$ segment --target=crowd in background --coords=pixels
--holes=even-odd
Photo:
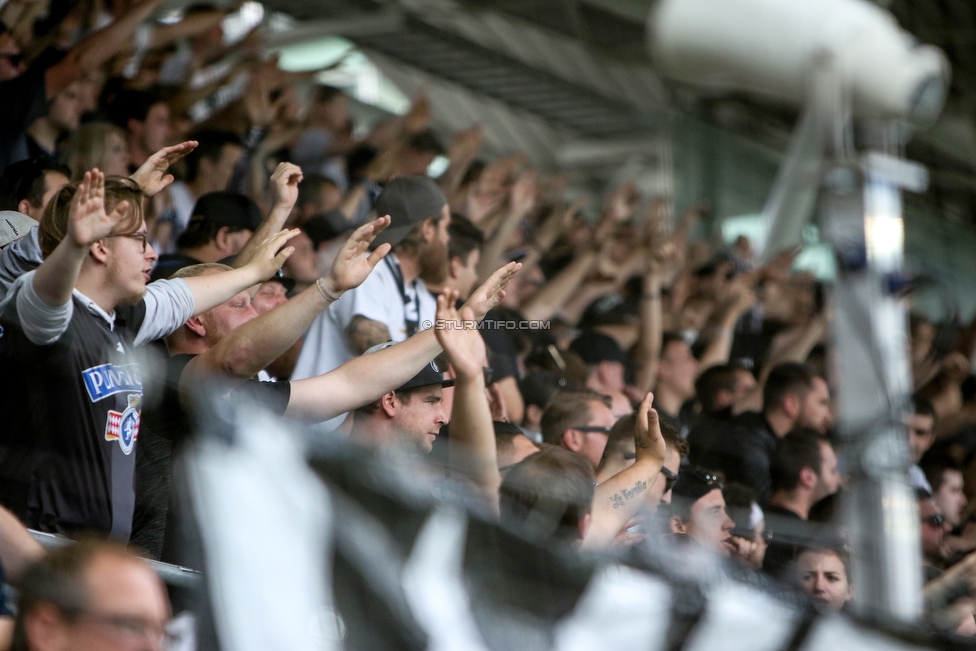
[[[857,568],[839,519],[845,472],[844,451],[834,434],[829,356],[827,288],[808,272],[793,270],[797,251],[784,251],[763,265],[745,236],[730,244],[695,237],[709,210],[699,205],[676,217],[667,198],[643,196],[631,182],[605,190],[600,200],[572,200],[564,175],[527,166],[525,156],[487,159],[478,125],[450,135],[432,130],[429,100],[418,94],[407,113],[372,124],[355,124],[346,94],[262,56],[259,30],[230,47],[223,42],[224,9],[195,4],[165,24],[154,19],[163,2],[10,0],[0,8],[0,365],[11,385],[0,399],[0,559],[7,580],[22,588],[15,629],[10,609],[0,613],[4,633],[19,648],[50,648],[51,639],[141,636],[161,644],[169,612],[158,582],[120,544],[154,558],[183,563],[175,476],[199,395],[244,397],[381,453],[396,449],[429,456],[432,472],[465,481],[493,516],[523,535],[581,550],[621,550],[633,545],[684,544],[729,559],[729,566],[798,587],[825,609],[847,609]],[[914,395],[904,411],[910,485],[917,491],[923,568],[931,596],[976,581],[976,500],[976,324],[937,324],[914,312],[909,327]],[[45,556],[23,527],[70,536],[111,538]],[[943,629],[976,636],[972,600],[957,591]],[[435,179],[426,174],[437,157],[448,163]]]

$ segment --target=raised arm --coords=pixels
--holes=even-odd
[[[448,445],[448,463],[452,473],[467,478],[486,499],[494,514],[498,514],[498,491],[501,484],[501,477],[497,468],[497,458],[491,409],[487,397],[483,367],[487,358],[486,345],[476,326],[473,312],[468,308],[462,308],[460,314],[454,307],[453,295],[443,294],[438,298],[437,322],[435,329],[437,338],[448,355],[456,376],[450,424],[451,434]]]
[[[168,171],[170,167],[197,147],[199,143],[195,141],[186,141],[176,145],[165,147],[150,156],[140,168],[129,177],[137,183],[147,197],[151,197],[163,190],[173,182],[174,178]]]
[[[484,246],[478,267],[478,271],[482,278],[487,278],[491,271],[501,262],[503,253],[508,247],[508,243],[522,219],[527,216],[535,204],[537,175],[537,170],[526,170],[518,178],[512,187],[508,211],[504,215],[501,222]]]
[[[73,47],[59,62],[48,68],[45,74],[45,88],[47,96],[51,98],[74,80],[102,65],[117,53],[128,43],[140,24],[144,22],[162,5],[164,0],[145,0],[133,6],[116,21],[89,36]]]
[[[268,237],[282,229],[293,208],[298,196],[298,185],[303,178],[302,170],[297,166],[291,163],[284,162],[279,164],[271,178],[271,186],[273,190],[274,202],[272,209],[252,237],[236,257],[234,263],[234,267],[246,265],[255,253],[262,242]]]
[[[192,372],[183,376],[188,382],[193,381],[194,375],[216,371],[244,380],[253,376],[286,351],[308,329],[315,318],[344,292],[360,285],[390,249],[389,245],[381,245],[367,257],[365,252],[378,233],[389,225],[390,219],[387,215],[357,229],[339,252],[329,275],[308,288],[291,300],[235,329],[209,350],[195,358],[186,368]]]
[[[366,356],[357,357],[324,375],[292,382],[291,396],[287,413],[318,421],[326,420],[371,402],[388,392],[397,388],[415,375],[441,351],[433,329],[426,329],[402,342]],[[504,297],[506,287],[519,268],[514,262],[501,268],[476,290],[462,308],[475,321],[480,322],[489,309],[498,305]]]
[[[652,407],[653,395],[648,393],[637,410],[635,437],[636,460],[634,464],[595,487],[592,508],[592,521],[583,540],[583,547],[589,549],[606,547],[610,542],[639,511],[644,502],[647,491],[655,480],[663,465],[666,452],[666,444],[661,433],[658,414]]]
[[[128,202],[120,201],[111,213],[105,212],[105,176],[99,169],[86,172],[71,202],[66,235],[51,254],[37,269],[32,280],[32,287],[38,298],[50,306],[62,306],[69,302],[83,262],[87,256],[92,245],[99,240],[111,235],[115,227],[128,211]]]

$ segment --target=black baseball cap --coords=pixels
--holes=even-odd
[[[219,227],[234,227],[257,231],[263,219],[259,207],[250,197],[234,192],[221,191],[206,194],[200,197],[193,209],[190,221],[187,228],[193,228],[195,224],[213,224]]]
[[[436,360],[432,360],[423,369],[412,378],[396,389],[396,391],[404,391],[432,385],[439,385],[443,387],[449,387],[455,385],[455,379],[443,379],[443,373],[437,364]],[[363,353],[364,355],[373,353],[386,348],[395,344],[395,342],[386,342],[372,347]]]
[[[631,360],[616,341],[611,337],[602,333],[593,331],[585,331],[576,338],[570,345],[569,350],[579,356],[586,365],[595,365],[605,361],[619,362],[626,366],[631,365]]]
[[[723,485],[717,476],[701,468],[692,466],[681,469],[677,480],[672,489],[672,497],[683,498],[691,502],[696,501],[713,490],[721,490]]]
[[[377,216],[391,215],[391,224],[373,240],[371,247],[375,248],[384,243],[395,245],[402,241],[415,225],[426,219],[439,214],[447,202],[445,195],[430,178],[423,176],[407,176],[395,178],[387,184],[374,205],[374,210]]]

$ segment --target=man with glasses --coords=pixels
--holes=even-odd
[[[923,568],[926,582],[938,577],[946,567],[946,562],[951,553],[946,537],[947,533],[951,530],[951,526],[933,499],[931,493],[918,488],[916,492],[917,497],[921,524],[921,538],[923,558]]]
[[[115,544],[89,542],[62,547],[31,566],[26,572],[21,586],[12,649],[19,651],[44,651],[138,649],[146,651],[160,651],[173,643],[166,629],[170,614],[169,602],[162,582],[143,560]]]
[[[731,533],[736,523],[728,516],[722,490],[723,486],[714,475],[695,466],[680,470],[679,477],[672,490],[671,512],[669,520],[670,531],[682,540],[692,540],[709,550],[727,558],[737,551]]]
[[[46,260],[36,269],[16,279],[0,308],[0,366],[10,380],[0,396],[0,412],[7,416],[0,434],[0,501],[30,527],[61,535],[92,531],[123,541],[129,538],[133,516],[135,455],[143,403],[143,381],[135,348],[171,333],[193,316],[208,310],[240,291],[272,276],[291,251],[278,252],[291,234],[288,230],[267,239],[245,267],[209,277],[147,284],[156,253],[146,242],[143,191],[130,179],[107,179],[96,169],[79,184],[65,186],[52,199],[39,228],[39,242]]]
[[[644,503],[644,508],[653,513],[662,504],[671,504],[671,490],[677,480],[681,459],[689,454],[687,443],[670,422],[661,420],[659,424],[667,449],[659,474],[649,488]],[[597,484],[602,483],[632,465],[636,458],[636,448],[634,434],[638,414],[630,414],[619,419],[612,427],[604,454],[597,472]]]
[[[610,398],[591,390],[561,392],[555,396],[547,407],[541,419],[542,436],[544,442],[560,446],[587,459],[595,471],[599,467],[611,429],[616,420],[611,409]]]

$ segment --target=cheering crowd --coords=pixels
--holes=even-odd
[[[693,238],[707,209],[694,206],[676,220],[666,199],[642,196],[630,182],[595,197],[573,199],[564,177],[530,168],[522,156],[485,160],[478,125],[451,135],[432,131],[430,101],[418,95],[405,115],[373,124],[354,124],[346,94],[261,58],[258,31],[227,47],[221,29],[225,10],[194,4],[176,21],[154,21],[162,0],[69,3],[9,0],[0,10],[0,362],[6,382],[0,400],[0,565],[20,599],[0,609],[0,646],[42,650],[137,639],[162,645],[170,612],[164,588],[136,555],[184,564],[173,472],[194,436],[194,414],[210,400],[244,399],[370,450],[427,456],[432,474],[464,482],[491,515],[524,536],[577,553],[671,543],[723,557],[731,568],[798,588],[826,610],[843,610],[857,597],[851,575],[857,571],[839,516],[844,482],[844,452],[833,435],[825,287],[810,274],[793,270],[796,250],[759,265],[747,237],[729,244]],[[909,481],[917,494],[927,595],[976,588],[976,525],[969,499],[976,491],[976,322],[953,327],[913,314],[909,328],[915,392],[904,416]],[[939,622],[941,629],[976,636],[973,601],[964,595]],[[46,555],[27,528],[83,541]],[[436,179],[426,173],[438,156],[448,164]]]

